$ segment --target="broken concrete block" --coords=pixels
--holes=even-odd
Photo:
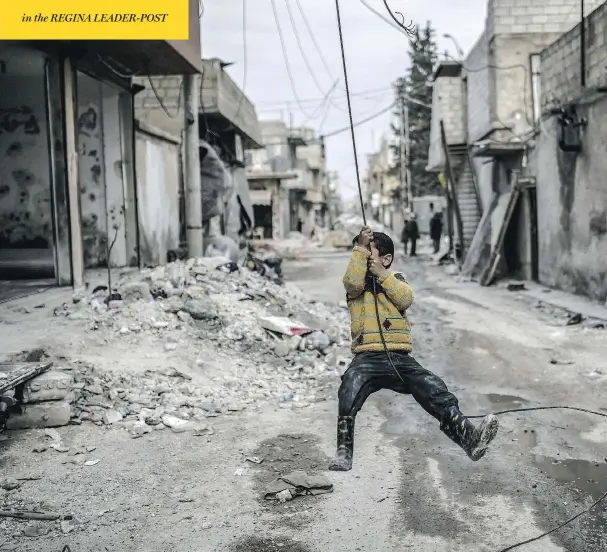
[[[147,283],[143,282],[133,282],[123,285],[120,289],[120,294],[124,302],[142,300],[146,300],[151,297],[151,292],[150,287]]]
[[[23,399],[23,403],[33,403],[37,402],[61,400],[65,399],[71,389],[73,379],[71,375],[62,372],[54,371],[48,371],[30,380],[24,384]]]
[[[24,412],[21,414],[11,416],[7,421],[7,429],[12,430],[36,428],[55,427],[64,426],[69,424],[71,416],[71,406],[69,402],[63,401],[48,401],[46,402],[38,403],[27,405]]]
[[[115,410],[112,409],[104,411],[103,415],[103,420],[102,420],[104,424],[109,425],[120,422],[123,418],[122,414]]]

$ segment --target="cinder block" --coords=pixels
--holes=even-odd
[[[53,400],[61,400],[65,398],[71,390],[73,382],[72,376],[63,372],[54,371],[50,371],[42,374],[25,383],[23,393],[23,403],[30,403]]]
[[[53,427],[65,426],[69,424],[71,417],[71,406],[69,402],[63,401],[48,401],[45,402],[27,405],[23,414],[15,415],[11,416],[7,421],[7,429],[12,430]]]

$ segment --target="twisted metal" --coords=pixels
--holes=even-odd
[[[383,0],[386,9],[391,17],[397,25],[405,31],[410,38],[412,38],[416,35],[417,27],[412,21],[407,25],[404,24],[405,18],[401,12],[393,11],[389,5],[387,0]],[[400,18],[396,16],[400,16]]]

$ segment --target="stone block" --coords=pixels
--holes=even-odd
[[[26,405],[24,412],[21,414],[11,416],[7,421],[7,430],[13,430],[39,428],[56,427],[68,425],[70,421],[72,412],[70,403],[65,401],[48,401],[34,404]]]
[[[53,371],[48,371],[30,380],[24,384],[23,398],[23,402],[27,404],[45,401],[51,401],[62,400],[66,398],[71,390],[73,382],[72,376],[63,372]]]

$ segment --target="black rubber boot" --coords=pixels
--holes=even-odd
[[[471,422],[461,413],[457,407],[451,407],[446,412],[441,424],[441,429],[443,433],[464,450],[470,459],[474,461],[480,460],[486,453],[488,446],[495,437],[497,433],[499,425],[497,417],[493,415],[488,415],[484,417],[480,424],[476,426]]]
[[[353,453],[354,427],[355,417],[339,417],[337,429],[337,451],[333,460],[329,466],[329,470],[334,471],[350,471],[352,467]]]

